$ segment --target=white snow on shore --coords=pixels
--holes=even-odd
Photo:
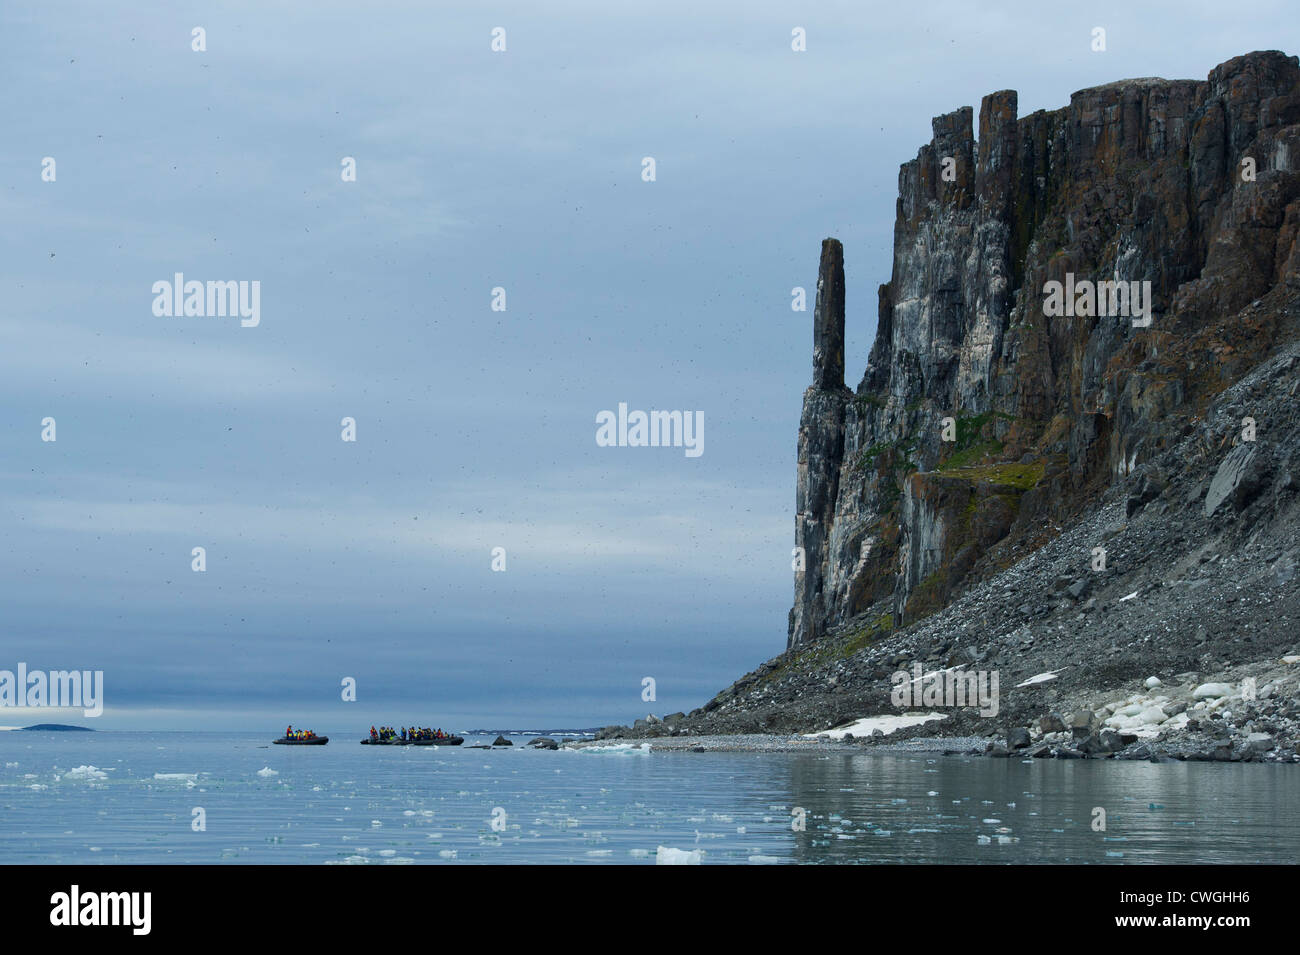
[[[841,739],[850,734],[856,738],[871,736],[875,730],[879,730],[886,736],[899,729],[922,724],[927,722],[946,718],[947,714],[939,713],[927,713],[925,714],[885,715],[860,719],[848,725],[816,733],[803,734],[805,738],[816,738],[820,736],[827,736],[833,739]]]
[[[1020,688],[1043,683],[1056,679],[1058,674],[1068,667],[1063,667],[1057,670],[1049,671],[1032,676],[1021,683],[1017,684],[1016,688]]]

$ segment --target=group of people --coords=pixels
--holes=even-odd
[[[399,730],[387,726],[377,729],[373,725],[370,729],[370,739],[375,742],[394,740],[408,741],[445,739],[451,736],[440,729],[403,727]]]
[[[406,730],[408,740],[430,740],[447,738],[449,734],[444,733],[440,728],[435,729],[429,728],[413,728]]]
[[[303,740],[316,738],[316,734],[312,731],[308,730],[294,730],[291,724],[286,729],[285,739],[290,739]]]

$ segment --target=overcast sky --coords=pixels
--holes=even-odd
[[[0,9],[0,49],[6,65],[0,174],[0,668],[102,669],[107,709],[94,726],[275,730],[290,721],[342,736],[381,722],[451,726],[591,726],[691,708],[784,647],[791,595],[796,432],[802,393],[811,380],[811,307],[821,238],[836,235],[846,246],[849,386],[857,386],[875,330],[876,285],[888,279],[898,169],[930,136],[930,119],[1004,87],[1019,90],[1020,113],[1063,106],[1076,89],[1133,76],[1201,79],[1221,60],[1256,49],[1297,50],[1288,4],[1003,4],[729,3],[129,3],[9,0]],[[259,281],[262,319],[155,316],[152,285],[179,272],[189,279]],[[627,407],[700,412],[705,450],[596,446],[596,414]],[[0,711],[0,724],[81,719],[77,713]],[[792,287],[809,289],[808,312],[790,310]],[[341,701],[343,678],[357,680],[357,703]],[[341,441],[341,418],[355,418],[357,441]],[[1106,52],[1089,49],[1095,26],[1106,28]],[[657,701],[642,702],[642,678],[656,679]],[[196,546],[206,547],[206,572],[190,570]],[[806,30],[807,52],[791,50],[793,28]],[[356,159],[356,182],[341,179],[343,157]],[[492,547],[505,548],[506,571],[492,571]],[[57,441],[41,440],[43,418],[55,418]],[[656,159],[656,181],[642,181],[643,157]],[[491,50],[493,27],[505,28],[505,52]],[[506,311],[491,309],[493,288],[506,289]],[[194,27],[205,30],[206,52],[192,50]]]

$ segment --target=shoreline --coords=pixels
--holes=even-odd
[[[563,742],[559,749],[615,749],[628,750],[646,747],[648,753],[803,753],[855,755],[910,755],[978,757],[1020,759],[1088,759],[1163,763],[1184,762],[1242,762],[1291,765],[1300,764],[1300,756],[1290,751],[1254,753],[1210,737],[1198,740],[1160,741],[1145,740],[1113,752],[1097,753],[1074,748],[1062,733],[1060,738],[1015,747],[986,736],[920,736],[895,740],[879,739],[835,740],[823,734],[812,739],[798,734],[704,734],[696,735],[645,737],[621,737]]]
[[[981,737],[920,737],[904,740],[875,742],[834,740],[826,737],[808,737],[801,734],[707,734],[670,737],[634,738],[570,741],[561,744],[561,748],[577,750],[649,746],[649,752],[782,753],[900,754],[952,755],[957,752],[968,753],[974,748],[982,753],[987,740]]]

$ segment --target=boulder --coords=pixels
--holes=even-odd
[[[1266,733],[1260,732],[1253,732],[1248,735],[1246,739],[1246,746],[1249,751],[1253,753],[1262,753],[1267,752],[1275,747],[1276,743],[1273,737]]]
[[[1103,751],[1109,753],[1114,753],[1124,748],[1124,737],[1119,733],[1109,730],[1104,730],[1099,734],[1099,738]],[[1130,740],[1137,738],[1130,736]]]
[[[1039,719],[1039,731],[1045,734],[1049,733],[1064,732],[1067,728],[1065,722],[1059,714],[1053,712],[1044,716]]]
[[[558,744],[555,740],[548,737],[537,737],[530,741],[527,745],[531,747],[550,750],[558,750]]]
[[[511,746],[513,745],[512,741],[506,740],[503,736],[499,735],[493,742],[492,746]]]
[[[1157,478],[1150,474],[1144,474],[1133,492],[1126,501],[1126,516],[1131,517],[1149,503],[1159,497],[1163,489]]]
[[[1030,745],[1030,733],[1028,729],[1023,727],[1009,730],[1007,734],[1007,747],[1011,750],[1018,750],[1026,748]]]
[[[1221,463],[1208,489],[1204,506],[1204,515],[1209,518],[1227,501],[1237,510],[1241,510],[1268,481],[1271,470],[1269,455],[1261,450],[1258,442],[1243,442],[1232,449]]]
[[[1078,750],[1082,753],[1088,756],[1100,756],[1107,755],[1111,752],[1097,734],[1090,734],[1078,744]]]

